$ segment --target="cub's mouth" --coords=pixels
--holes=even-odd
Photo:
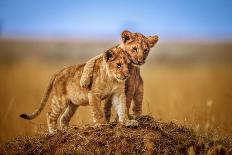
[[[142,62],[138,62],[138,65],[142,65],[146,62],[144,61]]]
[[[128,77],[129,76],[120,77],[116,76],[116,79],[119,81],[125,81]]]
[[[144,64],[145,62],[146,61],[141,62],[135,61],[137,62],[133,62],[133,65],[140,66]]]
[[[141,61],[135,60],[137,59],[132,59],[132,63],[135,65],[143,65],[145,62],[145,60]]]

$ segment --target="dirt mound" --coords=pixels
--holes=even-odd
[[[223,138],[215,135],[209,136],[201,136],[188,127],[182,126],[172,122],[167,123],[154,120],[152,116],[141,116],[136,118],[139,122],[139,127],[135,128],[118,126],[114,123],[107,125],[95,127],[91,126],[84,126],[81,128],[71,127],[66,131],[61,131],[52,136],[46,133],[30,136],[19,137],[2,144],[0,148],[0,154],[188,154],[197,154],[210,152],[213,153],[231,153],[232,143],[231,138]]]

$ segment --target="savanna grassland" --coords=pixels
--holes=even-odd
[[[201,43],[197,42],[179,42],[163,43],[161,42],[151,51],[146,64],[141,67],[143,77],[145,85],[145,91],[143,105],[143,113],[152,115],[157,120],[170,121],[179,122],[193,127],[196,131],[209,133],[216,132],[225,135],[231,135],[232,131],[232,46],[231,42],[205,42]],[[116,43],[98,42],[60,41],[44,41],[8,40],[0,39],[0,143],[13,137],[21,135],[31,135],[46,128],[46,114],[48,105],[39,117],[31,121],[26,121],[19,118],[18,114],[32,112],[38,105],[44,90],[52,74],[65,66],[84,63],[85,61],[115,44]],[[72,125],[78,126],[92,122],[89,106],[78,109],[71,122]]]

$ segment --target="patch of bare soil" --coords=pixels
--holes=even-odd
[[[217,135],[205,136],[199,135],[190,128],[171,122],[162,122],[154,120],[154,118],[150,116],[140,116],[135,119],[139,121],[139,127],[134,128],[130,127],[125,127],[112,123],[107,125],[95,127],[87,125],[80,128],[72,127],[65,131],[60,131],[54,135],[50,135],[46,132],[42,134],[38,134],[33,136],[28,136],[18,137],[5,143],[0,146],[0,154],[100,154],[98,155],[107,154],[192,154],[231,154],[232,144],[231,138],[225,137],[221,137]]]

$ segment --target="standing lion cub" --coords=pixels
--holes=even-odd
[[[119,47],[113,47],[105,52],[102,56],[98,57],[95,61],[93,72],[91,88],[87,91],[82,89],[80,85],[80,80],[85,64],[77,66],[72,66],[64,69],[59,72],[53,76],[47,88],[44,96],[42,100],[38,109],[30,115],[22,114],[19,116],[29,120],[37,117],[44,107],[51,93],[52,98],[51,111],[47,115],[47,120],[49,133],[54,133],[57,129],[57,121],[60,116],[60,122],[61,128],[67,127],[70,120],[79,106],[84,106],[89,104],[92,109],[93,119],[95,123],[100,124],[105,123],[105,119],[102,112],[100,104],[102,100],[112,101],[119,117],[119,121],[124,124],[136,125],[139,123],[134,120],[128,120],[126,101],[125,92],[125,81],[129,75],[129,71],[130,61],[127,55],[124,50]]]
[[[144,64],[149,53],[151,48],[155,46],[159,39],[158,35],[152,36],[144,36],[143,34],[139,33],[133,33],[129,31],[126,30],[121,33],[122,43],[117,46],[121,47],[128,55],[133,65],[131,67],[130,72],[130,76],[126,81],[125,86],[126,92],[125,90],[126,96],[127,112],[129,115],[129,109],[131,105],[132,100],[133,102],[133,106],[132,111],[134,116],[141,115],[142,111],[143,91],[143,82],[142,78],[140,74],[140,70],[139,66],[143,65]],[[82,76],[80,81],[81,87],[86,88],[90,87],[92,82],[93,69],[96,61],[101,54],[94,58],[90,59],[86,64],[84,68]],[[110,101],[105,104],[106,105],[104,110],[106,119],[108,122],[110,119],[110,109],[112,105]]]

